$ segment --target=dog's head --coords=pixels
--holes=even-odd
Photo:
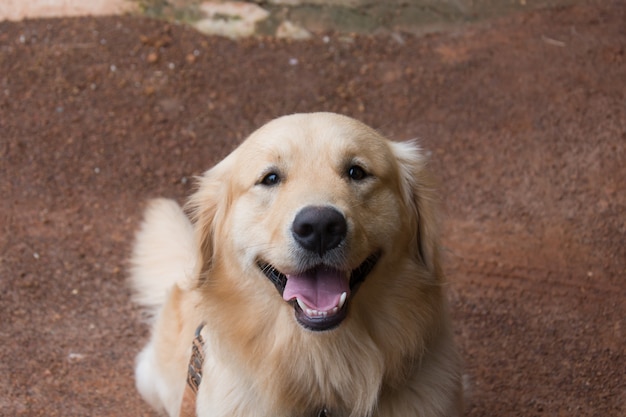
[[[231,285],[271,292],[281,309],[292,309],[299,324],[313,331],[328,330],[337,326],[349,315],[351,304],[358,302],[357,290],[371,279],[394,280],[393,271],[399,271],[403,263],[410,262],[438,277],[437,246],[431,187],[424,169],[424,161],[419,149],[413,143],[393,143],[363,124],[347,117],[329,113],[294,114],[273,120],[255,132],[229,156],[201,177],[198,190],[192,198],[189,205],[198,235],[200,253],[199,272],[202,282],[210,283],[215,267],[235,271]]]

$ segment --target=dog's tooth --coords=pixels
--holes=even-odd
[[[347,297],[347,293],[345,291],[340,297],[338,305],[329,310],[323,311],[313,309],[306,305],[303,301],[298,298],[295,299],[297,303],[305,314],[310,317],[314,318],[319,317],[325,318],[337,314],[340,309],[342,308],[346,301]]]
[[[309,310],[310,310],[303,301],[302,301],[298,298],[296,298],[296,300],[298,304],[302,310],[302,311],[307,312]]]
[[[339,309],[343,307],[347,298],[347,292],[343,292],[341,295],[337,308]]]

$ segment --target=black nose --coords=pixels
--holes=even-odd
[[[317,253],[321,256],[326,252],[336,247],[344,240],[347,230],[347,224],[343,215],[338,211],[331,207],[308,206],[302,209],[296,216],[292,225],[292,232],[295,239],[303,248]]]

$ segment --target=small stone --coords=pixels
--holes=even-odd
[[[312,36],[310,32],[303,27],[297,25],[289,21],[283,21],[278,27],[276,31],[276,37],[281,38],[287,38],[297,40],[303,40],[310,39]]]
[[[147,63],[153,64],[159,61],[159,55],[155,52],[151,52],[147,55],[146,60]]]

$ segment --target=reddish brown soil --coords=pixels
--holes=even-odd
[[[191,191],[191,177],[212,166],[259,124],[284,113],[325,110],[348,113],[398,139],[418,137],[432,157],[432,167],[440,179],[445,208],[445,237],[451,304],[469,381],[467,416],[626,416],[626,3],[608,0],[581,6],[518,15],[491,23],[427,37],[330,37],[301,43],[266,40],[231,41],[204,37],[186,28],[135,18],[62,19],[0,24],[0,415],[85,416],[152,415],[133,388],[133,358],[148,336],[125,286],[124,263],[145,199],[162,195],[181,199]]]

